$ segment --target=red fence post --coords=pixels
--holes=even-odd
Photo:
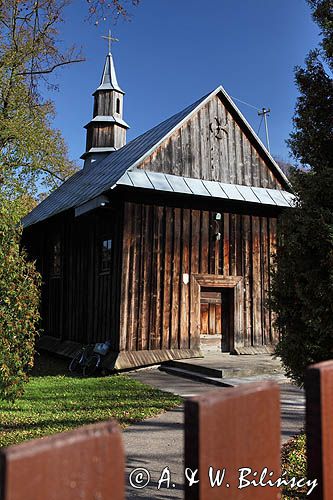
[[[279,387],[270,381],[256,384],[247,384],[240,387],[209,392],[205,395],[192,398],[185,402],[185,500],[246,499],[278,499],[281,491],[275,487],[246,484],[252,481],[265,483],[269,480],[274,481],[280,477],[280,402]],[[190,486],[191,477],[195,482],[199,478],[199,482]],[[219,487],[216,482],[218,473],[221,483]]]
[[[306,403],[306,426],[307,444],[308,478],[313,480],[317,478],[318,484],[309,497],[313,499],[327,500],[332,498],[333,492],[333,476],[332,472],[333,458],[333,361],[327,361],[310,366],[307,370],[305,377]]]
[[[120,428],[116,422],[109,421],[79,428],[75,430],[1,449],[0,454],[0,500],[124,500],[124,455]]]

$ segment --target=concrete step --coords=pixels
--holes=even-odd
[[[159,370],[167,373],[173,375],[193,380],[207,384],[224,387],[233,387],[234,385],[229,383],[225,380],[220,377],[215,377],[202,373],[198,371],[193,371],[172,366],[167,364],[163,364],[159,366]]]
[[[253,366],[233,367],[226,367],[216,368],[205,366],[203,361],[201,364],[188,362],[181,360],[182,361],[173,360],[162,364],[161,366],[171,368],[176,368],[180,370],[203,375],[208,377],[220,379],[248,377],[268,374],[266,375],[276,374],[272,370],[271,366],[266,367],[253,364]]]
[[[228,378],[215,377],[207,375],[203,373],[197,372],[168,365],[163,364],[159,366],[159,370],[167,373],[173,375],[216,386],[223,387],[233,387],[248,383],[259,382],[265,380],[270,380],[280,384],[291,382],[286,376],[280,373],[266,373],[247,376],[241,376],[237,377],[235,376]]]

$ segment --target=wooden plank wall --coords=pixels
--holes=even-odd
[[[43,281],[42,307],[43,329],[45,333],[62,340],[69,340],[85,344],[112,339],[114,351],[118,349],[118,339],[117,335],[119,314],[119,291],[119,247],[114,236],[116,230],[121,239],[118,225],[119,221],[114,212],[108,210],[104,214],[86,215],[76,219],[66,215],[30,230],[24,239],[34,242],[34,248],[29,244],[29,253],[37,259],[38,267],[42,273]],[[50,276],[51,261],[50,263],[52,237],[55,233],[60,235],[62,247],[62,271],[60,276],[54,277]],[[113,260],[111,273],[100,273],[100,247],[103,239],[113,239]]]
[[[191,334],[191,311],[195,305],[191,303],[190,284],[183,283],[183,274],[204,273],[219,275],[244,277],[244,346],[257,346],[271,344],[276,338],[271,326],[271,314],[265,303],[268,297],[269,274],[272,263],[270,254],[274,250],[276,219],[252,215],[246,215],[223,213],[222,221],[217,224],[214,220],[215,212],[185,208],[139,204],[127,202],[124,209],[124,224],[120,324],[120,350],[190,348],[198,347],[199,337]],[[222,235],[220,242],[213,238],[218,229]]]
[[[228,111],[218,96],[212,99],[180,128],[174,132],[170,138],[162,143],[139,167],[146,170],[216,181],[260,187],[281,188],[282,184],[266,164],[257,150],[244,133],[239,124]],[[220,131],[217,138],[217,126],[216,117],[227,132]]]

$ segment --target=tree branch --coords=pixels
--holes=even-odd
[[[55,64],[51,67],[43,70],[39,70],[29,71],[18,73],[19,76],[33,75],[36,74],[45,74],[53,72],[57,67],[63,66],[69,64],[81,62],[83,62],[86,60],[83,58],[79,59],[76,59],[68,61],[66,61]]]

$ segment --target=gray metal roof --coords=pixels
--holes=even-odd
[[[104,67],[100,85],[95,92],[102,90],[115,90],[123,94],[124,94],[123,90],[120,87],[117,80],[114,63],[113,58],[110,52],[106,57],[106,59]]]
[[[84,126],[84,128],[88,128],[89,124],[97,122],[102,123],[107,123],[111,122],[112,123],[116,123],[127,129],[130,128],[128,124],[121,118],[119,117],[115,117],[112,115],[105,116],[99,115],[97,115]]]
[[[214,91],[203,97],[180,112],[169,118],[132,141],[120,149],[111,153],[102,160],[77,172],[44,200],[22,220],[24,227],[37,223],[66,210],[78,206],[115,187],[125,172],[129,170],[133,171],[168,137],[213,96],[222,93],[239,116],[263,152],[271,166],[284,181],[286,185],[290,185],[288,180],[233,102],[221,85]],[[197,194],[210,193],[210,189],[216,190],[215,195],[220,192],[217,183],[211,184],[207,181],[202,181],[200,186],[191,179],[174,176],[169,176],[168,182],[174,192],[191,193],[193,189],[197,190]],[[242,198],[233,185],[228,185],[224,191],[226,199],[230,196],[239,196],[240,202]],[[159,178],[159,182],[165,182],[163,179]]]
[[[291,193],[282,190],[263,188],[245,186],[243,185],[229,184],[216,181],[206,181],[198,179],[182,177],[168,174],[152,172],[140,170],[126,172],[116,183],[117,186],[127,186],[137,188],[154,190],[162,192],[166,191],[170,192],[200,196],[224,199],[243,202],[284,207],[292,207],[296,198]]]
[[[82,204],[87,201],[112,188],[124,173],[137,162],[179,124],[208,97],[205,96],[182,111],[171,117],[137,138],[133,140],[119,150],[113,152],[104,159],[90,167],[84,168],[73,175],[29,213],[23,220],[24,228],[32,225],[68,209]]]

